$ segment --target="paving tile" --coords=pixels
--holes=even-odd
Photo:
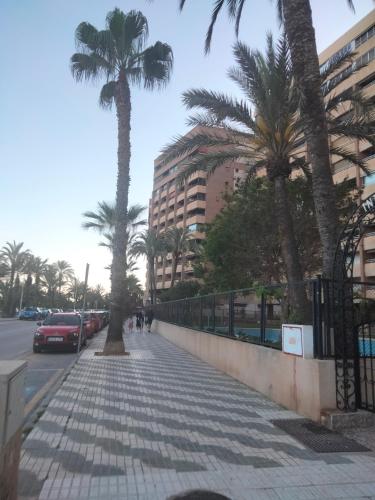
[[[300,418],[296,413],[287,410],[154,334],[127,334],[124,339],[131,356],[124,358],[115,357],[96,358],[94,352],[103,348],[106,333],[102,331],[94,340],[51,400],[45,413],[24,443],[20,469],[20,487],[23,499],[28,490],[42,499],[52,498],[133,499],[164,499],[174,493],[198,487],[224,493],[233,500],[265,500],[325,498],[367,498],[375,495],[374,483],[369,482],[375,475],[375,454],[316,454],[273,425],[270,420]]]

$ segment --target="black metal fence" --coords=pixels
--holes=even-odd
[[[282,324],[289,322],[297,323],[295,319],[291,317],[288,296],[288,288],[287,284],[280,284],[232,291],[161,303],[152,306],[155,319],[185,327],[231,338],[247,342],[259,344],[281,350],[282,344]],[[309,324],[314,324],[314,335],[318,333],[321,335],[323,330],[316,325],[319,315],[317,311],[318,281],[314,279],[295,285],[306,297],[308,310],[305,322]],[[316,357],[321,357],[322,352],[316,352]],[[323,343],[315,341],[317,347]]]

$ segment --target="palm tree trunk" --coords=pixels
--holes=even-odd
[[[285,177],[278,176],[273,179],[275,200],[276,216],[280,237],[282,257],[285,265],[288,285],[288,293],[290,305],[294,316],[300,322],[305,322],[308,318],[308,306],[306,293],[303,281],[303,274],[300,262],[298,249],[295,237],[293,220],[291,215],[286,185]]]
[[[150,274],[149,278],[150,282],[150,294],[151,304],[154,304],[154,297],[156,288],[155,279],[155,264],[154,259],[153,259],[149,261],[149,266],[148,264],[149,270],[149,274]]]
[[[171,285],[171,289],[174,285],[177,269],[178,259],[176,255],[172,255],[172,260]]]
[[[313,192],[317,222],[323,250],[323,274],[328,277],[332,275],[334,258],[337,243],[338,217],[335,195],[334,185],[331,172],[327,126],[323,98],[321,92],[321,83],[318,57],[316,48],[315,33],[312,22],[311,8],[309,0],[283,0],[284,16],[284,25],[289,43],[293,72],[298,86],[302,93],[302,115],[305,120],[305,135],[312,167],[312,174]]]
[[[114,234],[113,241],[113,254],[111,280],[111,293],[110,320],[106,342],[104,349],[104,354],[121,354],[125,352],[123,337],[124,304],[126,284],[125,280],[126,274],[126,256],[127,240],[127,218],[129,183],[130,155],[130,124],[131,108],[130,89],[125,75],[120,72],[120,77],[117,86],[116,97],[115,101],[116,105],[118,124],[118,169],[116,199],[116,213]]]

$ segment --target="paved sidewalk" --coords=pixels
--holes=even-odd
[[[89,499],[164,500],[168,495],[192,488],[204,488],[225,494],[233,500],[278,500],[282,499],[375,498],[375,453],[351,453],[319,454],[310,450],[272,424],[269,420],[283,418],[300,418],[295,413],[288,411],[154,334],[127,334],[125,340],[131,357],[94,358],[94,351],[101,349],[106,335],[103,331],[82,355],[79,361],[49,404],[48,408],[24,443],[20,469],[19,498],[62,499]]]

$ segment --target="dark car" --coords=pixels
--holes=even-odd
[[[79,336],[81,324],[81,316],[77,313],[53,313],[42,323],[40,323],[38,328],[34,335],[33,346],[34,353],[44,350],[77,350],[79,340]],[[87,333],[84,325],[82,332],[80,349],[84,345],[86,345]]]

